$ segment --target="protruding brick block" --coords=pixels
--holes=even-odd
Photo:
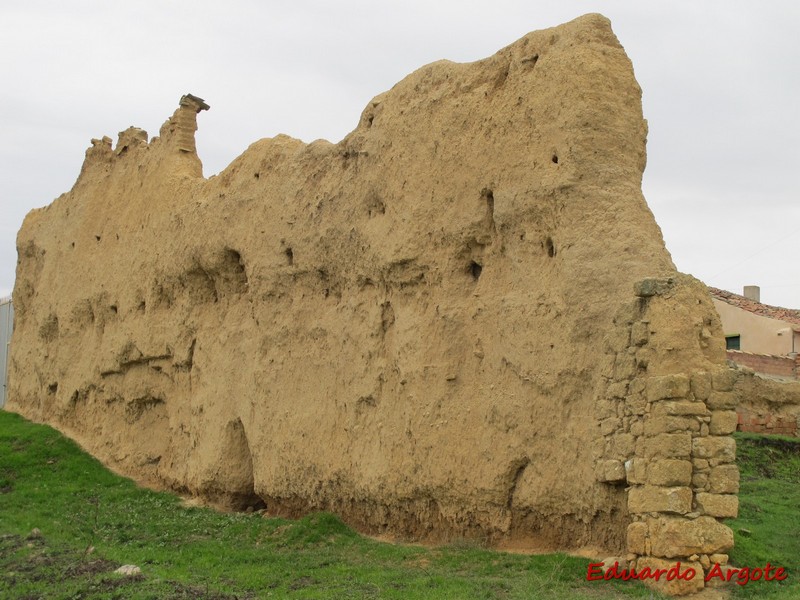
[[[654,377],[647,380],[647,391],[646,393],[648,401],[653,402],[665,399],[680,398],[684,398],[688,395],[690,387],[689,379],[686,375],[679,374],[673,375]]]
[[[659,414],[663,413],[674,416],[707,416],[711,414],[704,402],[680,401],[670,400],[655,404],[653,410],[654,414]]]
[[[732,433],[736,430],[738,422],[738,417],[736,412],[732,410],[728,411],[714,411],[711,415],[711,420],[709,424],[709,433],[712,435],[727,435]]]
[[[689,519],[678,517],[660,517],[656,519],[648,519],[648,532],[651,543],[651,552],[658,556],[669,558],[724,552],[733,547],[734,543],[734,537],[731,529],[710,516],[702,516],[695,519]]]
[[[609,458],[624,460],[626,460],[634,455],[636,441],[633,435],[626,433],[617,433],[609,437],[610,443],[610,451]]]
[[[649,459],[668,458],[690,458],[692,451],[692,437],[690,433],[663,433],[650,438],[646,438],[644,444],[644,456]]]
[[[632,488],[629,492],[628,499],[628,508],[631,513],[641,513],[659,512],[685,514],[692,511],[692,490],[687,487],[665,487],[646,485]]]
[[[735,461],[736,453],[736,443],[734,439],[730,437],[710,436],[705,437],[695,438],[692,441],[692,457],[704,459],[717,459],[718,462],[726,462],[731,463]]]
[[[740,475],[738,467],[734,464],[726,464],[713,467],[709,474],[708,484],[709,486],[708,491],[715,494],[735,494],[739,492]]]
[[[738,377],[738,373],[732,369],[722,369],[712,373],[712,384],[713,390],[723,392],[728,392],[732,390]]]
[[[618,460],[605,460],[599,462],[596,469],[596,479],[601,482],[613,483],[624,482],[626,478],[626,474],[624,466],[622,462]]]
[[[642,522],[635,522],[628,525],[627,532],[627,551],[639,555],[645,554],[645,540],[646,542],[648,528],[646,523]]]
[[[711,374],[707,372],[696,372],[691,375],[690,388],[696,400],[703,401],[709,397],[712,387],[711,378]]]
[[[735,395],[730,392],[716,391],[712,391],[709,397],[706,401],[708,408],[715,410],[725,410],[734,409],[738,403]]]
[[[698,511],[710,516],[720,518],[735,518],[738,514],[738,497],[734,495],[703,493],[696,494],[696,502]]]
[[[688,460],[665,459],[653,461],[647,466],[647,480],[648,484],[660,486],[690,486],[692,481],[692,463]]]
[[[628,460],[625,464],[627,483],[633,485],[646,483],[647,471],[647,463],[645,459],[639,457]]]
[[[698,432],[700,428],[700,423],[694,417],[668,416],[657,416],[651,415],[644,423],[643,431],[644,435],[651,437],[663,433],[669,433],[689,431]]]

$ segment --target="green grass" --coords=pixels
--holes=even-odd
[[[795,599],[800,598],[800,510],[800,439],[787,437],[739,433],[735,435],[737,442],[737,457],[741,476],[739,517],[726,523],[734,530],[735,546],[730,555],[731,562],[737,566],[762,567],[768,562],[786,568],[789,575],[785,582],[751,582],[743,586],[735,586],[735,596],[744,598]]]
[[[252,514],[224,514],[209,509],[185,507],[177,496],[141,489],[128,480],[112,474],[74,444],[49,427],[32,424],[17,416],[0,410],[0,598],[87,599],[269,598],[504,599],[564,599],[661,598],[637,582],[585,582],[589,561],[561,554],[526,556],[496,552],[464,544],[437,548],[381,543],[358,535],[332,515],[319,513],[294,522]],[[769,559],[773,564],[794,565],[798,556],[797,529],[790,515],[797,515],[798,497],[797,471],[780,456],[768,464],[775,474],[795,479],[790,490],[781,482],[776,485],[793,508],[785,508],[787,522],[773,522],[772,506],[753,496],[748,476],[743,477],[743,517],[735,523],[753,532],[733,555],[740,565]],[[120,564],[138,564],[143,574],[128,578],[112,573]],[[762,507],[758,522],[748,519],[751,501]],[[768,591],[794,591],[797,598],[797,586],[771,586]],[[748,458],[747,443],[740,441],[740,455]],[[41,536],[29,536],[34,527],[41,531]],[[753,485],[772,484],[759,478]]]

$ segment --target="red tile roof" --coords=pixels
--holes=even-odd
[[[709,287],[709,291],[714,298],[755,314],[762,316],[779,320],[796,325],[800,325],[800,310],[772,306],[751,300],[743,296],[717,288]]]

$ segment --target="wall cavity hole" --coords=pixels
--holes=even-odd
[[[284,251],[287,260],[287,264],[291,266],[292,265],[293,265],[294,258],[293,251],[291,247],[287,247]]]
[[[545,243],[546,250],[549,257],[552,258],[556,255],[556,250],[553,241],[551,237],[547,237]]]
[[[48,385],[48,392],[52,394],[56,393],[58,388],[58,384],[59,383],[55,382]]]
[[[473,279],[476,281],[480,278],[483,268],[480,264],[475,261],[471,261],[469,268],[469,271]]]
[[[95,238],[97,242],[101,241],[101,236],[97,235],[95,235]]]
[[[255,179],[259,179],[260,178],[260,174],[261,173],[257,172],[253,174]]]
[[[488,188],[484,188],[481,192],[481,196],[485,199],[488,211],[490,215],[493,215],[494,209],[494,200],[493,191]]]
[[[559,160],[558,156],[554,154],[551,159],[554,164],[558,164]]]
[[[115,314],[119,313],[118,312],[118,308],[117,305],[111,305],[110,308],[111,312]]]

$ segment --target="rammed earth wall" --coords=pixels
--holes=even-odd
[[[27,217],[20,233],[8,408],[64,430],[107,464],[137,479],[236,508],[265,505],[270,513],[292,516],[329,509],[364,531],[435,541],[472,537],[495,545],[543,549],[600,548],[642,562],[687,560],[701,567],[731,547],[730,530],[717,520],[736,513],[732,404],[721,326],[705,286],[676,272],[641,190],[647,128],[630,62],[604,17],[589,15],[556,28],[530,34],[490,58],[465,65],[444,61],[425,66],[367,104],[357,128],[337,145],[320,140],[309,144],[283,136],[257,141],[218,176],[204,179],[193,136],[204,101],[188,94],[154,140],[135,127],[122,132],[115,148],[108,137],[94,140],[74,189]]]

